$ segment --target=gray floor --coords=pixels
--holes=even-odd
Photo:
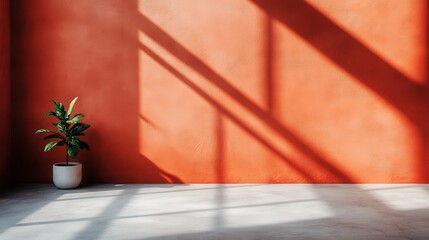
[[[194,184],[190,185],[106,185],[88,186],[73,190],[59,190],[50,185],[30,185],[0,193],[0,239],[30,239],[57,240],[68,239],[72,240],[93,239],[429,239],[429,185],[332,185],[278,184],[274,185],[244,184]]]

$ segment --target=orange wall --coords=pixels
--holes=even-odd
[[[6,185],[8,178],[8,168],[10,152],[10,57],[9,53],[10,49],[9,15],[9,0],[0,0],[0,144],[0,186]]]
[[[427,81],[427,7],[425,1],[366,0],[362,1],[266,1],[262,0],[216,1],[101,0],[91,1],[79,0],[67,1],[47,0],[33,1],[17,0],[12,3],[13,75],[13,151],[16,181],[50,182],[50,165],[65,158],[63,150],[58,149],[48,154],[42,153],[44,142],[32,132],[50,123],[42,114],[51,108],[50,98],[68,102],[75,96],[80,96],[76,109],[87,114],[86,121],[92,125],[87,137],[93,149],[78,156],[85,166],[87,182],[255,182],[259,183],[308,182],[323,183],[346,182],[429,182],[428,154],[429,132],[429,99]],[[17,171],[18,166],[27,166],[25,171]]]

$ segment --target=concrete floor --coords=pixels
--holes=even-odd
[[[122,239],[429,239],[429,185],[330,185],[278,184],[274,185],[234,184],[194,184],[190,185],[106,185],[88,186],[73,190],[59,190],[50,185],[30,185],[0,193],[0,239],[41,239],[45,240]]]

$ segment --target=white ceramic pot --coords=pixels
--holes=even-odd
[[[64,189],[70,189],[78,187],[81,182],[82,176],[82,167],[81,163],[75,162],[69,162],[69,165],[66,165],[65,161],[60,163],[57,163],[53,165],[53,180],[54,184],[57,188]]]

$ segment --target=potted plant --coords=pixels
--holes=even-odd
[[[80,122],[80,118],[84,117],[84,114],[79,113],[71,117],[73,108],[78,98],[76,96],[71,102],[67,111],[62,103],[52,100],[55,106],[55,109],[46,113],[46,116],[53,116],[60,122],[52,123],[57,129],[59,131],[55,131],[48,129],[40,129],[35,132],[35,134],[43,133],[47,133],[50,135],[45,136],[44,139],[55,139],[55,141],[50,141],[44,148],[44,152],[47,152],[57,146],[65,146],[66,154],[65,162],[55,163],[53,166],[53,181],[56,187],[62,189],[69,189],[78,187],[82,178],[82,165],[77,162],[69,162],[69,155],[73,160],[82,149],[90,150],[90,148],[88,144],[80,139],[80,136],[85,136],[84,131],[91,126]]]

